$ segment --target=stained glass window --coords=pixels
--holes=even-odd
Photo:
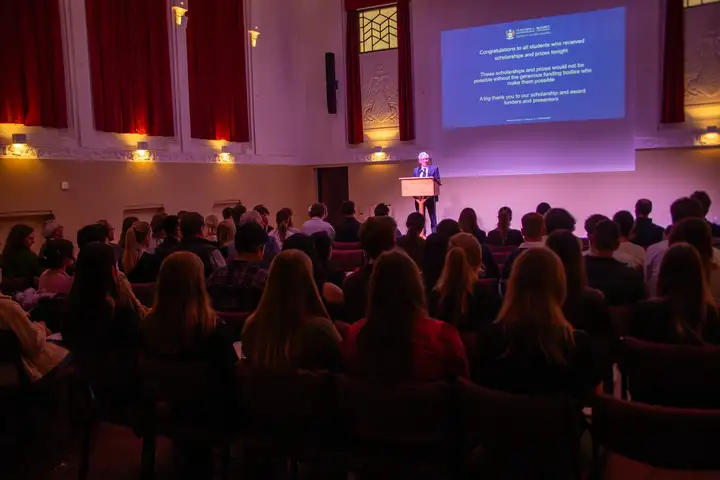
[[[397,5],[389,5],[383,7],[360,11],[360,53],[366,53],[397,48]]]

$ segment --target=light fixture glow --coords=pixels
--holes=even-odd
[[[258,38],[260,34],[260,33],[257,26],[254,27],[248,32],[250,36],[251,44],[252,48],[256,47]]]
[[[12,156],[18,156],[23,157],[32,156],[31,151],[27,143],[27,138],[26,134],[18,133],[20,134],[12,134],[12,138],[11,143],[6,149],[6,153]]]
[[[383,147],[381,146],[376,146],[372,155],[372,161],[382,161],[387,160],[388,156],[386,152],[383,151]]]
[[[221,151],[216,157],[217,163],[226,164],[232,164],[235,160],[234,156],[230,153],[228,145],[221,146]]]
[[[148,162],[152,161],[152,155],[149,149],[149,145],[147,141],[142,141],[137,143],[137,149],[133,152],[133,156],[132,160],[135,162]]]
[[[720,146],[720,133],[717,126],[708,126],[704,134],[700,135],[698,144],[702,146]]]
[[[185,8],[185,4],[182,0],[178,5],[171,7],[175,15],[175,21],[178,26],[182,26],[183,20],[189,9]]]

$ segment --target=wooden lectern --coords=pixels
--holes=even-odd
[[[401,184],[401,195],[404,197],[412,197],[419,203],[419,212],[424,213],[425,211],[424,206],[425,202],[429,197],[433,197],[439,195],[441,184],[433,177],[403,177],[399,179]]]

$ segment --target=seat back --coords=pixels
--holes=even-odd
[[[360,242],[334,242],[332,246],[333,250],[336,251],[343,250],[341,251],[352,250],[362,250]]]
[[[702,346],[668,345],[654,344],[626,337],[621,343],[619,358],[619,366],[633,401],[665,406],[720,409],[720,347]]]
[[[152,306],[154,302],[154,298],[156,286],[154,282],[150,283],[135,283],[131,285],[133,293],[142,304],[148,307]]]
[[[624,401],[605,395],[599,397],[593,402],[592,413],[592,435],[595,442],[615,453],[636,461],[660,468],[687,470],[720,470],[720,457],[717,453],[717,437],[720,430],[720,410],[698,410],[656,406]]]
[[[489,474],[490,478],[551,478],[555,479],[576,478],[580,468],[581,408],[578,402],[568,398],[556,398],[516,395],[490,390],[468,382],[463,385],[463,408],[466,419],[467,437],[470,447],[480,447],[479,463],[480,471]]]
[[[332,270],[344,272],[351,272],[364,265],[364,252],[361,250],[338,250],[333,252],[330,262]]]
[[[241,337],[245,322],[252,312],[218,312],[217,314],[218,318],[224,321],[227,326],[230,335],[233,341],[238,341]]]

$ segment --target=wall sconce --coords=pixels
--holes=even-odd
[[[372,161],[382,161],[387,160],[388,156],[386,152],[383,151],[383,147],[381,146],[376,146],[372,155]]]
[[[0,155],[11,157],[35,158],[39,155],[36,149],[30,147],[27,142],[27,138],[26,134],[19,133],[21,134],[12,134],[11,145],[0,145]]]
[[[137,149],[133,152],[132,157],[132,162],[150,162],[153,160],[153,156],[149,149],[149,145],[147,141],[137,142]]]
[[[217,163],[224,164],[232,164],[235,160],[234,156],[230,153],[229,148],[226,144],[225,146],[222,146],[221,152],[216,157]]]
[[[704,146],[720,146],[720,132],[717,126],[708,126],[704,132],[698,138],[697,145]]]
[[[187,15],[188,10],[185,6],[185,2],[181,1],[177,5],[173,6],[172,9],[175,15],[175,21],[178,26],[182,26],[183,22],[183,17],[184,19]]]
[[[257,26],[254,27],[248,32],[250,36],[251,44],[253,48],[257,46],[257,40],[260,34],[260,33]]]

